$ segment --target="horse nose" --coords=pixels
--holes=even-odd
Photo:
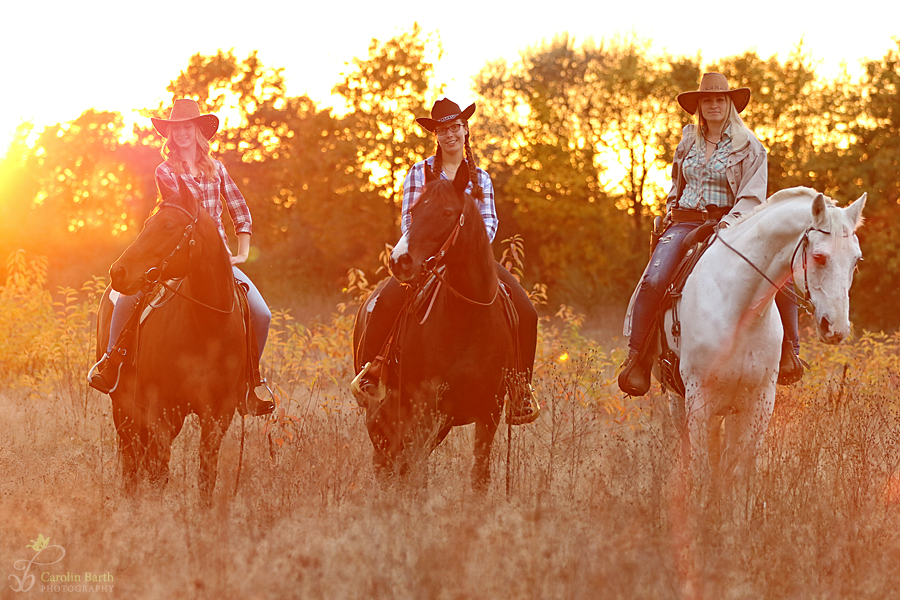
[[[396,257],[392,256],[390,262],[390,269],[391,271],[397,279],[403,281],[409,277],[413,261],[410,255],[406,253]]]
[[[836,344],[844,339],[845,335],[835,329],[828,315],[823,315],[819,321],[819,332],[823,341],[830,344]]]
[[[126,277],[127,273],[126,269],[122,266],[118,266],[114,264],[110,269],[110,276],[112,286],[115,290],[117,283],[121,283]]]

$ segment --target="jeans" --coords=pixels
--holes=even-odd
[[[256,337],[258,351],[261,358],[267,339],[271,317],[271,313],[260,293],[249,277],[236,267],[232,266],[234,277],[247,285],[249,289],[247,294],[250,313],[251,326]],[[109,341],[107,347],[107,354],[111,353],[123,329],[144,295],[144,290],[132,295],[121,295],[114,306],[111,320]]]

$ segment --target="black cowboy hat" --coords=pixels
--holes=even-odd
[[[442,98],[435,102],[431,111],[431,118],[422,117],[415,119],[417,123],[430,132],[434,132],[437,127],[443,123],[451,122],[457,118],[467,122],[475,110],[476,105],[473,103],[464,110],[460,110],[459,106],[454,102],[446,98]]]
[[[751,92],[749,88],[730,89],[727,79],[720,73],[711,72],[703,74],[698,91],[683,92],[677,96],[677,101],[685,111],[692,115],[696,113],[699,100],[703,95],[722,94],[730,97],[738,113],[742,112],[750,100]]]
[[[217,131],[219,124],[219,120],[215,115],[209,114],[201,114],[199,105],[195,100],[189,99],[176,99],[170,113],[169,119],[151,118],[152,123],[158,132],[164,137],[168,137],[169,128],[171,124],[175,122],[190,121],[194,122],[199,128],[203,136],[208,139],[212,138]]]

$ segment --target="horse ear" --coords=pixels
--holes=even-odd
[[[465,195],[466,189],[469,183],[469,176],[468,165],[466,161],[463,161],[457,171],[453,183],[454,188],[461,197]]]
[[[426,184],[430,182],[436,181],[438,178],[434,173],[430,166],[427,163],[424,165],[425,181]]]
[[[862,224],[863,220],[862,212],[866,204],[867,194],[863,193],[860,197],[844,209],[846,216],[852,225],[854,231]]]
[[[816,228],[823,228],[826,224],[826,218],[825,213],[827,208],[824,196],[822,193],[818,193],[815,197],[812,204],[812,209],[813,223]]]
[[[199,209],[199,203],[188,186],[181,177],[177,178],[178,188],[178,195],[182,206],[192,213]]]

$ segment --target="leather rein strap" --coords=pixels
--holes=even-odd
[[[743,254],[724,240],[719,234],[718,229],[716,233],[716,238],[748,264],[780,293],[783,293],[792,299],[812,317],[814,313],[814,308],[809,295],[807,258],[806,251],[809,245],[809,233],[815,231],[830,236],[830,232],[811,227],[806,230],[793,251],[790,264],[792,274],[797,254],[802,249],[802,264],[804,283],[802,291],[802,295],[793,290],[789,290],[783,289],[774,282]]]
[[[190,223],[186,225],[181,239],[174,249],[163,259],[158,267],[152,267],[146,271],[144,275],[145,281],[149,284],[157,283],[175,295],[220,314],[228,315],[234,311],[236,294],[232,293],[231,304],[230,308],[226,310],[219,309],[189,296],[183,293],[177,288],[170,286],[165,280],[161,280],[161,275],[174,255],[187,244],[189,255],[189,264],[192,257],[192,251],[195,244],[193,233],[199,218],[200,212],[199,205],[197,215],[192,215],[188,210],[181,206],[166,202],[161,202],[158,209],[171,208],[181,211],[191,219]]]
[[[450,248],[454,245],[465,222],[465,214],[461,213],[457,223],[439,250],[437,254],[427,259],[423,264],[423,269],[431,273],[441,284],[446,286],[456,297],[474,305],[483,306],[490,306],[496,301],[500,290],[500,283],[499,280],[493,298],[488,302],[481,302],[467,297],[456,290],[447,282],[438,270],[441,262]],[[437,290],[435,290],[435,298],[437,294]]]

